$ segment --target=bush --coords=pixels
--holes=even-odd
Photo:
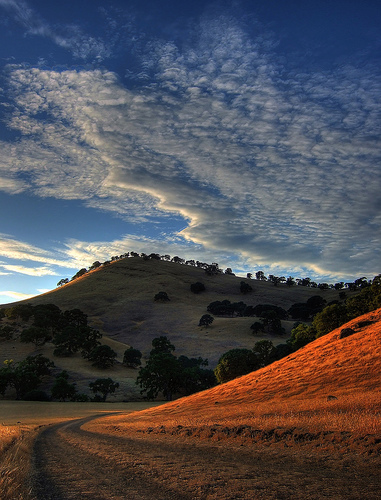
[[[202,316],[199,321],[199,325],[197,325],[203,327],[207,327],[209,326],[213,323],[214,319],[211,315],[207,314],[206,314]]]
[[[190,289],[193,293],[197,294],[201,292],[205,291],[205,286],[204,284],[200,282],[195,282],[197,283],[191,284]]]
[[[232,349],[223,354],[220,358],[216,368],[215,367],[214,373],[218,383],[224,383],[255,370],[260,368],[258,359],[255,353],[248,349]]]
[[[98,368],[105,369],[112,367],[114,364],[117,353],[111,349],[111,347],[104,345],[99,345],[92,350],[87,357],[91,362],[92,360],[92,365]]]
[[[123,364],[124,364],[128,367],[132,368],[136,368],[141,364],[142,352],[137,349],[132,348],[134,347],[129,347],[129,348],[125,350],[123,358]]]
[[[162,292],[157,293],[154,297],[154,300],[158,302],[166,302],[170,301],[170,300],[167,293],[162,291]]]

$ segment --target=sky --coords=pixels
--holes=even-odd
[[[249,1],[79,0],[0,0],[0,303],[12,302],[52,290],[60,279],[73,276],[79,269],[127,252],[170,254],[232,268],[239,276],[260,270],[280,276],[308,277],[318,282],[348,281],[365,276],[369,279],[380,273],[381,193],[381,8],[379,0],[253,0]]]

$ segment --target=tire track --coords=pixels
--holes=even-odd
[[[174,439],[167,435],[146,436],[124,436],[100,434],[84,430],[80,426],[99,416],[62,423],[42,430],[35,442],[33,458],[34,471],[33,480],[33,494],[37,500],[192,500],[199,499],[286,500],[290,499],[317,500],[332,498],[346,500],[378,499],[381,486],[379,469],[372,472],[370,468],[357,462],[342,464],[339,468],[337,463],[329,464],[321,458],[275,451],[268,448],[226,448],[217,443],[201,442],[196,439]]]

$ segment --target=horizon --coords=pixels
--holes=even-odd
[[[381,70],[379,51],[381,39],[381,11],[373,0],[365,0],[360,3],[337,0],[329,2],[271,1],[197,1],[185,6],[171,0],[121,1],[82,0],[56,4],[45,0],[0,0],[0,93],[2,100],[0,123],[0,205],[3,216],[0,231],[0,305],[28,298],[54,289],[60,279],[73,276],[79,269],[127,252],[169,254],[210,263],[218,262],[221,269],[230,267],[237,276],[262,270],[265,275],[308,277],[317,282],[349,282],[364,276],[369,280],[380,273],[380,192]]]

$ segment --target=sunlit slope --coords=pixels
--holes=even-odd
[[[270,414],[280,408],[287,412],[320,408],[330,404],[365,405],[367,400],[378,403],[380,411],[381,391],[381,308],[356,319],[320,338],[290,356],[257,371],[206,391],[172,402],[160,407],[126,417],[126,423],[143,427],[147,425],[209,425],[215,423],[235,424],[242,423],[251,424],[257,416],[262,415],[265,411]],[[340,338],[340,333],[343,328],[352,328],[355,333],[345,338]]]
[[[60,288],[27,301],[33,304],[42,303],[53,303],[64,309],[79,308],[89,315],[90,322],[104,334],[146,352],[150,350],[152,339],[160,335],[167,335],[176,347],[176,353],[191,356],[203,356],[209,358],[211,363],[215,363],[223,352],[235,347],[252,347],[256,340],[251,334],[250,325],[254,322],[253,318],[216,318],[211,328],[204,330],[198,327],[199,318],[206,313],[207,305],[213,301],[227,299],[233,302],[243,301],[249,305],[270,303],[287,309],[296,302],[304,302],[313,295],[322,295],[328,302],[338,298],[338,292],[331,290],[322,291],[306,287],[296,286],[290,288],[283,284],[277,287],[268,282],[249,280],[254,292],[246,295],[240,294],[240,281],[244,278],[222,274],[208,277],[202,269],[170,262],[151,260],[146,261],[141,258],[129,258],[114,262],[110,265],[92,272]],[[198,281],[205,284],[206,291],[196,295],[190,291],[190,285]],[[154,295],[161,291],[165,291],[171,300],[167,303],[158,303],[154,301]],[[285,322],[286,331],[290,331],[294,321]],[[275,339],[275,343],[279,343],[283,339]]]

